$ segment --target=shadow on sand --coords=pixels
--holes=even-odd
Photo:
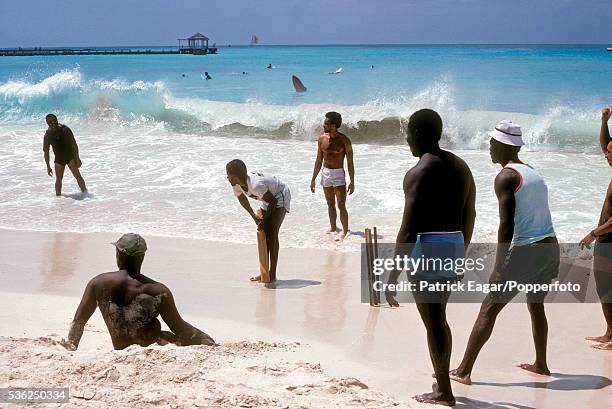
[[[456,403],[455,408],[466,409],[536,409],[536,408],[529,406],[522,405],[513,403],[503,402],[488,402],[471,399],[463,397],[456,397]]]
[[[577,374],[570,374],[552,373],[550,377],[555,378],[549,381],[524,382],[514,383],[503,383],[481,382],[472,382],[473,385],[491,386],[500,387],[527,387],[547,389],[561,391],[596,390],[602,389],[612,385],[612,380],[604,376]]]
[[[264,284],[267,289],[298,289],[310,286],[320,285],[322,283],[319,281],[312,280],[294,279],[290,279],[286,280],[277,280],[273,283]]]

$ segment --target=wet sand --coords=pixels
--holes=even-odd
[[[279,288],[272,290],[248,282],[248,277],[257,271],[256,246],[159,237],[146,237],[149,249],[143,268],[144,273],[167,284],[173,292],[180,312],[193,324],[212,335],[234,358],[215,359],[215,365],[230,365],[211,375],[226,383],[245,383],[237,374],[247,371],[249,366],[275,365],[284,374],[278,382],[266,383],[267,375],[258,383],[249,384],[249,394],[263,399],[268,392],[274,395],[270,401],[253,401],[251,406],[300,406],[328,407],[331,402],[341,407],[353,405],[379,407],[396,403],[400,407],[431,407],[411,401],[410,396],[429,390],[432,380],[424,330],[414,305],[402,305],[400,309],[374,308],[360,303],[359,254],[305,249],[282,249],[279,264]],[[48,340],[35,340],[39,337],[64,338],[80,297],[88,280],[97,274],[115,269],[114,250],[109,244],[118,235],[101,233],[86,234],[0,230],[0,287],[2,292],[0,317],[0,353],[13,363],[0,371],[0,385],[23,386],[24,379],[10,375],[22,373],[10,368],[24,366],[37,371],[61,371],[63,358],[69,363],[84,359],[100,360],[106,369],[113,367],[116,356],[99,313],[95,313],[85,331],[79,352],[64,352]],[[472,375],[473,386],[453,385],[459,408],[612,408],[612,353],[590,349],[583,339],[585,335],[600,335],[605,327],[599,304],[554,304],[546,306],[549,319],[549,366],[553,375],[549,377],[533,375],[514,367],[517,363],[530,362],[534,357],[529,316],[525,305],[512,304],[501,313],[490,341],[483,349]],[[448,317],[454,336],[452,366],[459,363],[479,306],[474,304],[455,305],[448,307]],[[304,371],[299,362],[321,367],[311,383],[325,385],[313,392],[292,389],[322,398],[317,401],[288,401],[285,388],[300,384]],[[174,373],[174,357],[183,363],[192,352],[181,352],[175,347],[132,348],[124,354],[152,354],[148,350],[162,351],[159,363]],[[278,348],[265,348],[256,358],[257,364],[248,364],[252,348],[245,353],[235,346],[241,342],[282,342]],[[190,382],[194,388],[207,388],[193,375],[178,395],[187,401],[196,398],[188,393]],[[352,381],[340,381],[329,389],[325,381],[354,378],[369,388],[365,389]],[[100,381],[99,399],[113,386]],[[63,379],[78,386],[81,378],[68,374]],[[345,395],[328,392],[342,387],[342,382],[348,383]],[[222,397],[228,405],[240,394],[238,385],[235,395]],[[95,393],[97,385],[92,379],[87,393]],[[246,376],[250,383],[259,377]],[[231,360],[242,362],[232,368]]]

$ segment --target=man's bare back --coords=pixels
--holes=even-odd
[[[117,263],[120,270],[101,274],[91,279],[87,285],[71,325],[67,341],[62,341],[65,347],[72,350],[77,349],[86,324],[95,311],[99,307],[115,349],[123,349],[130,345],[148,346],[154,343],[166,344],[170,342],[180,345],[216,345],[210,336],[183,320],[176,307],[172,293],[166,286],[143,275],[140,271],[146,249],[146,242],[138,235],[129,233],[115,243]],[[161,330],[161,324],[157,317],[161,316],[172,332]]]

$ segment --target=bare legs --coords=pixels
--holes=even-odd
[[[462,362],[458,367],[450,372],[451,379],[467,385],[471,384],[471,373],[477,357],[481,349],[491,336],[496,319],[498,315],[507,304],[506,302],[496,302],[488,295],[481,307],[480,311],[469,338]],[[546,357],[548,326],[543,303],[528,303],[528,307],[531,317],[533,338],[536,351],[536,359],[534,364],[522,364],[518,366],[521,368],[536,373],[546,375],[550,375],[547,365]]]
[[[417,303],[416,305],[427,332],[427,339],[430,357],[432,362],[437,383],[433,388],[433,392],[415,396],[414,399],[420,402],[437,404],[449,406],[453,406],[455,402],[450,383],[449,374],[449,370],[452,345],[452,335],[446,319],[446,302],[442,303]]]
[[[76,160],[72,159],[68,164],[68,166],[71,172],[75,178],[81,191],[81,192],[85,192],[87,190],[84,179],[80,173],[79,167],[77,165]]]
[[[335,232],[337,228],[336,221],[337,217],[336,206],[336,202],[340,215],[340,220],[343,230],[343,237],[349,232],[348,223],[348,213],[346,207],[346,185],[335,187],[325,187],[323,188],[328,208],[328,213],[330,224],[330,231]]]
[[[68,164],[69,169],[75,178],[82,192],[85,192],[87,189],[83,178],[76,163],[76,160],[72,159]],[[57,163],[55,163],[55,177],[56,175],[55,188],[56,196],[61,196],[62,187],[62,183],[65,170],[65,166]]]
[[[270,278],[271,282],[276,281],[276,271],[279,252],[279,239],[278,237],[280,228],[284,220],[286,212],[285,208],[276,208],[270,218],[267,224],[263,227],[266,233],[267,246],[270,263]]]

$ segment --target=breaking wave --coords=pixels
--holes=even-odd
[[[47,112],[56,112],[62,121],[91,123],[110,122],[119,126],[141,126],[145,123],[161,125],[173,133],[198,135],[202,134],[225,135],[235,137],[253,137],[313,140],[320,133],[323,113],[330,110],[341,111],[344,120],[343,129],[356,143],[374,143],[389,144],[404,143],[407,118],[417,109],[428,107],[439,111],[445,121],[444,140],[448,145],[471,149],[485,148],[488,142],[487,131],[501,119],[511,119],[523,125],[528,146],[534,149],[584,150],[593,146],[593,137],[598,133],[597,111],[590,108],[581,110],[565,106],[554,106],[537,115],[491,111],[459,111],[453,99],[454,90],[449,79],[440,79],[412,95],[397,98],[373,100],[366,104],[342,106],[331,104],[272,105],[249,101],[242,103],[216,101],[194,98],[178,98],[173,95],[164,82],[86,79],[78,69],[59,71],[38,82],[15,79],[0,84],[0,125],[11,126],[39,124]]]

